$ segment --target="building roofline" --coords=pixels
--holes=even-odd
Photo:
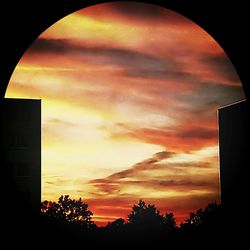
[[[43,99],[35,98],[0,98],[0,101],[8,100],[9,102],[9,100],[12,101],[18,100],[19,101],[40,101]]]
[[[233,106],[239,104],[243,103],[247,101],[247,99],[243,99],[238,101],[237,101],[226,105],[218,108],[218,110],[219,110]]]

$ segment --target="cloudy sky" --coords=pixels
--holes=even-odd
[[[212,201],[219,201],[219,176],[217,108],[245,98],[240,81],[232,65],[222,49],[211,36],[191,21],[171,11],[151,5],[121,2],[117,3],[102,4],[83,9],[60,20],[38,37],[24,55],[15,70],[6,93],[6,97],[42,98],[42,200],[57,200],[61,194],[68,194],[73,198],[81,197],[88,203],[97,223],[101,225],[120,217],[126,218],[133,204],[142,199],[157,206],[162,213],[174,212],[178,222],[184,220],[190,212]]]

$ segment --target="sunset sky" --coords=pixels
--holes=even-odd
[[[120,217],[126,218],[132,207],[139,199],[143,199],[148,203],[155,204],[162,213],[173,212],[179,223],[186,218],[190,212],[204,206],[213,201],[219,202],[219,177],[217,108],[246,98],[241,83],[232,65],[222,49],[211,36],[191,21],[176,13],[153,5],[117,2],[106,4],[101,4],[80,10],[60,20],[40,35],[23,56],[16,68],[10,82],[5,97],[20,98],[42,98],[42,200],[51,200],[56,201],[61,194],[69,194],[72,199],[82,197],[94,214],[94,220],[99,226]]]

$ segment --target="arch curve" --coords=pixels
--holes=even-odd
[[[176,182],[172,180],[157,182],[151,175],[148,182],[137,181],[137,174],[155,168],[162,171],[162,166],[188,166],[202,172],[207,168],[215,175],[216,142],[217,136],[215,116],[215,110],[220,106],[243,96],[238,77],[224,52],[206,32],[188,19],[172,11],[151,5],[154,12],[148,12],[149,4],[113,2],[83,9],[81,13],[66,17],[61,31],[56,30],[62,19],[42,34],[32,45],[24,56],[28,59],[20,62],[20,67],[14,72],[12,80],[15,92],[15,85],[21,91],[25,89],[24,85],[28,84],[28,96],[34,96],[35,91],[53,105],[44,109],[48,114],[44,119],[45,133],[48,137],[45,153],[59,162],[51,161],[50,165],[65,165],[52,152],[51,147],[73,161],[80,171],[82,162],[88,167],[106,166],[110,168],[102,169],[107,177],[99,178],[89,171],[90,177],[84,184],[88,194],[89,185],[100,194],[112,194],[122,192],[130,194],[134,184],[142,191],[146,185],[149,193],[159,187],[174,187],[173,192],[157,192],[158,197],[166,195],[180,195],[179,185],[186,188],[190,185],[199,194],[205,191],[205,196],[212,193],[217,198],[215,179],[209,178],[209,184],[201,178],[189,183],[181,179]],[[107,6],[110,14],[103,19],[97,8]],[[80,34],[75,26],[82,24],[86,25]],[[114,161],[113,152],[121,157],[122,161]],[[73,155],[80,147],[82,149],[80,157]],[[80,138],[91,146],[87,149],[79,138]],[[137,9],[138,5],[146,6],[143,11]],[[132,6],[128,12],[124,4]],[[88,158],[89,149],[94,158]],[[200,160],[209,158],[209,163]],[[68,173],[64,168],[64,178]],[[64,119],[66,109],[68,117]],[[128,185],[124,188],[124,179]],[[70,148],[65,140],[69,140]],[[52,183],[48,179],[46,184]],[[56,137],[60,138],[61,145]],[[40,65],[37,59],[41,59]],[[7,94],[11,96],[11,91]],[[61,106],[57,105],[56,100]]]
[[[70,1],[60,0],[51,2],[46,0],[33,2],[24,2],[20,3],[13,0],[1,4],[2,10],[14,16],[16,21],[6,23],[2,15],[4,26],[2,32],[2,48],[4,48],[1,56],[0,97],[4,97],[10,78],[18,62],[24,53],[38,36],[54,23],[69,14],[86,7],[96,4],[110,2],[99,0],[91,3],[84,0],[76,0]],[[210,34],[224,49],[235,67],[241,79],[247,98],[249,94],[249,89],[246,83],[249,82],[248,70],[245,63],[248,59],[247,57],[248,45],[243,40],[244,35],[248,21],[248,15],[246,6],[242,2],[237,5],[228,2],[225,11],[225,3],[216,3],[216,7],[209,1],[204,1],[198,4],[195,0],[187,2],[172,0],[163,3],[161,0],[146,0],[143,2],[149,3],[168,8],[187,17],[196,23]],[[236,13],[242,13],[235,19],[232,18]]]

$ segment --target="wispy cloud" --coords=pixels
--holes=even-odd
[[[116,66],[133,68],[133,67],[149,69],[157,69],[167,67],[167,65],[173,63],[170,61],[169,63],[168,59],[162,59],[158,57],[149,54],[136,51],[129,49],[113,47],[109,47],[91,46],[85,46],[81,43],[77,44],[73,44],[70,40],[62,39],[49,39],[41,38],[36,40],[31,48],[28,53],[33,54],[39,53],[58,54],[63,54],[67,56],[72,56],[84,60],[89,59],[89,64],[93,63],[101,65],[112,65]]]
[[[184,192],[194,190],[209,190],[214,193],[218,188],[218,176],[214,170],[209,175],[206,169],[211,167],[211,163],[205,162],[194,163],[194,162],[170,163],[165,162],[173,157],[178,157],[178,153],[162,151],[155,154],[151,157],[140,162],[125,170],[114,173],[104,178],[91,180],[89,183],[99,190],[101,193],[105,193],[106,195],[123,194],[127,187],[130,186],[138,189],[139,187],[145,189],[140,194],[147,197],[147,190],[150,189],[165,191],[173,190],[175,192]],[[196,169],[197,173],[190,178],[185,172],[185,169]],[[206,176],[200,169],[205,169]]]

